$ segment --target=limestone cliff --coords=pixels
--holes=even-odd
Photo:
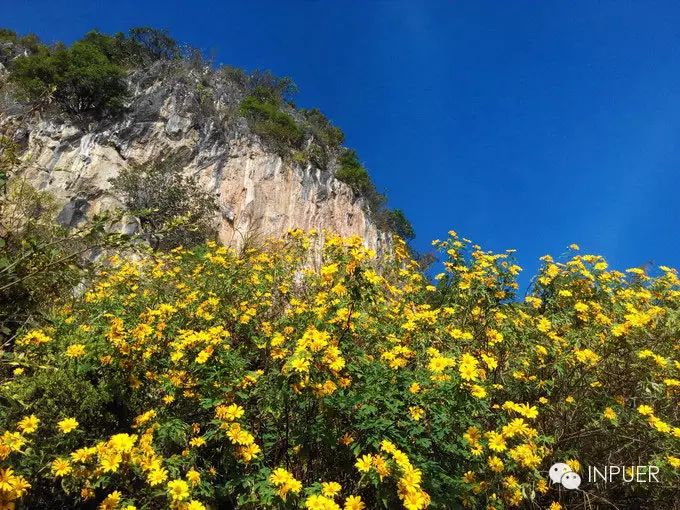
[[[246,238],[277,236],[292,228],[333,230],[343,235],[360,235],[369,247],[381,252],[389,243],[389,235],[381,231],[372,220],[368,206],[348,185],[335,178],[332,160],[325,166],[308,162],[297,163],[270,148],[251,131],[237,108],[244,94],[238,83],[226,73],[217,72],[208,66],[197,66],[187,62],[161,62],[131,72],[127,79],[130,92],[124,110],[116,115],[98,119],[34,109],[13,99],[9,91],[0,92],[0,133],[11,137],[21,148],[21,172],[37,189],[50,191],[64,206],[60,219],[65,224],[74,224],[99,211],[122,207],[121,199],[111,189],[110,179],[128,166],[148,163],[171,153],[180,156],[184,172],[198,177],[206,192],[216,194],[221,214],[217,218],[219,237],[224,243],[240,247]]]

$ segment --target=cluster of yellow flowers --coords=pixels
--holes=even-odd
[[[162,508],[200,510],[207,507],[290,508],[360,510],[382,506],[412,510],[460,507],[498,509],[525,505],[556,510],[575,502],[547,482],[545,472],[552,463],[567,459],[574,470],[597,462],[608,452],[659,466],[664,482],[648,494],[660,507],[680,480],[679,351],[680,282],[675,271],[663,266],[657,278],[635,268],[626,272],[611,271],[602,257],[577,254],[564,263],[547,256],[524,302],[514,300],[519,270],[511,251],[490,254],[455,233],[435,244],[445,255],[442,272],[430,283],[400,240],[379,257],[358,239],[298,230],[257,250],[237,251],[211,243],[192,251],[181,249],[136,261],[115,258],[81,299],[59,310],[46,328],[26,331],[4,357],[0,397],[11,404],[0,418],[0,509],[60,498],[65,506],[86,501],[106,509]],[[600,495],[626,508],[626,489]],[[635,442],[620,440],[623,429]]]
[[[158,428],[158,424],[153,424],[140,435],[121,433],[113,435],[106,441],[101,441],[93,446],[80,448],[72,452],[69,458],[57,458],[52,462],[51,471],[56,478],[69,477],[82,482],[80,494],[83,501],[95,497],[95,487],[99,479],[109,473],[125,472],[130,468],[137,468],[146,474],[146,483],[151,487],[160,485],[168,480],[168,471],[163,465],[163,460],[153,448],[153,435]],[[181,503],[181,508],[187,510],[204,510],[205,506],[197,500],[190,500],[190,486],[196,485],[200,479],[200,474],[192,469],[185,474],[189,482],[179,479],[167,481],[167,494],[171,503]],[[117,509],[121,500],[121,492],[113,491],[101,503],[101,509]],[[136,426],[141,426],[153,419],[156,411],[149,411],[135,418]],[[63,433],[68,433],[73,425],[68,419],[59,423]],[[126,505],[125,510],[134,510],[134,505]]]
[[[261,449],[255,442],[255,437],[236,421],[243,416],[245,412],[243,408],[236,404],[225,405],[221,404],[216,407],[215,413],[215,417],[221,421],[220,428],[224,430],[228,439],[230,440],[232,444],[237,445],[237,452],[239,456],[245,463],[249,463],[261,453]]]
[[[0,469],[0,508],[5,508],[10,509],[14,508],[15,502],[21,498],[31,486],[23,476],[15,474],[12,468],[7,468],[3,469]]]
[[[373,470],[377,473],[381,481],[392,474],[396,477],[399,498],[402,502],[405,509],[410,510],[420,510],[430,505],[430,496],[421,488],[422,475],[421,471],[412,465],[407,455],[401,451],[389,440],[382,440],[380,447],[381,451],[389,455],[389,460],[381,454],[366,454],[357,460],[355,467],[364,474]]]
[[[303,487],[300,481],[295,479],[290,473],[283,468],[276,468],[269,478],[271,482],[277,489],[280,497],[285,500],[288,493],[291,492],[297,495]]]

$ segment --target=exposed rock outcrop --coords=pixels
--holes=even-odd
[[[182,63],[157,62],[150,68],[133,72],[129,78],[130,98],[125,111],[113,118],[97,120],[29,110],[11,102],[6,96],[0,107],[0,132],[12,137],[22,150],[20,171],[36,189],[50,191],[64,206],[58,220],[68,226],[75,226],[90,215],[122,206],[121,200],[113,192],[109,181],[124,168],[151,162],[170,154],[180,158],[184,172],[197,176],[207,192],[215,194],[220,206],[218,222],[219,237],[224,243],[239,247],[248,239],[280,235],[292,228],[332,230],[343,235],[360,235],[369,247],[381,252],[390,244],[389,235],[380,231],[371,219],[367,206],[349,187],[334,177],[332,168],[320,168],[310,163],[297,164],[269,149],[248,128],[246,121],[237,112],[243,91],[223,73]]]

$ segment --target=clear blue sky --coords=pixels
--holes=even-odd
[[[404,210],[417,230],[416,248],[426,250],[431,239],[444,237],[451,228],[492,250],[516,247],[526,282],[542,254],[561,255],[569,243],[578,242],[584,251],[602,254],[616,267],[624,268],[648,263],[680,266],[680,200],[680,3],[611,1],[345,1],[120,1],[113,2],[0,0],[1,24],[22,33],[35,32],[46,41],[71,41],[93,27],[110,33],[145,24],[168,29],[176,39],[215,53],[217,62],[291,76],[301,89],[295,101],[305,107],[318,107],[346,132],[347,145],[356,148],[379,188],[387,192],[391,205]]]

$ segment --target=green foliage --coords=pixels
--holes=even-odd
[[[0,344],[11,339],[18,327],[39,322],[44,314],[49,312],[51,306],[69,299],[75,286],[88,277],[89,268],[84,259],[85,254],[98,250],[120,246],[125,240],[125,236],[107,232],[107,228],[116,220],[105,215],[93,218],[91,222],[79,228],[69,231],[54,223],[57,207],[49,193],[36,191],[23,180],[11,180],[0,197]]]
[[[6,185],[10,176],[10,172],[18,162],[18,157],[17,153],[18,149],[17,145],[10,139],[4,136],[0,136],[0,193],[4,194],[6,190]]]
[[[305,151],[309,160],[317,166],[321,168],[327,168],[329,163],[334,155],[338,153],[344,140],[344,135],[340,128],[333,126],[326,116],[317,109],[303,109],[299,111],[302,114],[305,133],[308,139]]]
[[[224,77],[228,80],[234,83],[240,88],[245,89],[249,82],[249,78],[247,73],[243,69],[227,65],[219,67],[218,72],[219,74]]]
[[[360,162],[355,151],[350,149],[344,149],[338,160],[339,167],[335,175],[338,179],[346,183],[357,193],[361,195],[367,193],[372,190],[373,185],[369,176],[366,170]]]
[[[156,29],[149,27],[138,27],[130,29],[129,34],[130,41],[137,47],[140,48],[153,60],[172,60],[180,58],[181,54],[179,46],[175,40],[170,37],[167,31]]]
[[[398,235],[404,240],[409,241],[415,238],[415,232],[410,222],[402,210],[398,209],[386,211],[386,218],[387,228]]]
[[[0,33],[0,39],[12,42],[28,50],[29,54],[13,60],[10,67],[10,79],[17,84],[24,98],[31,101],[48,101],[52,98],[66,111],[72,113],[90,112],[99,114],[120,109],[126,97],[125,70],[130,67],[140,66],[155,60],[180,58],[179,45],[163,31],[144,27],[131,29],[129,37],[120,32],[112,36],[95,31],[88,32],[83,38],[69,47],[60,44],[50,47],[40,43],[35,36],[18,37],[13,32],[6,30]]]
[[[101,276],[70,306],[54,311],[44,328],[22,332],[14,351],[0,356],[0,469],[11,469],[32,486],[11,499],[28,508],[42,508],[97,507],[114,493],[122,508],[210,508],[282,510],[300,508],[476,509],[549,508],[583,509],[584,493],[596,504],[628,508],[672,509],[680,478],[678,394],[680,371],[677,347],[680,279],[670,267],[654,278],[639,270],[612,271],[600,256],[576,255],[559,263],[546,256],[525,303],[514,300],[519,270],[509,252],[494,254],[456,235],[435,244],[445,258],[436,288],[423,276],[398,240],[392,253],[379,258],[358,239],[291,231],[286,238],[240,254],[216,243],[135,260],[113,257]],[[659,483],[586,484],[580,492],[549,483],[546,470],[557,461],[569,462],[584,475],[589,466],[650,464],[659,468]],[[59,421],[74,417],[75,430],[60,431]],[[310,248],[318,249],[319,265],[309,266]],[[329,496],[330,481],[341,486]]]
[[[48,101],[52,96],[62,108],[71,113],[93,112],[99,113],[120,108],[126,95],[125,74],[123,68],[110,60],[99,45],[91,41],[78,41],[69,48],[60,45],[54,48],[40,47],[37,52],[16,59],[10,69],[10,79],[15,82],[28,100],[35,101]]]
[[[38,37],[34,34],[29,34],[19,37],[14,31],[0,27],[0,43],[11,43],[19,46],[30,52],[36,52],[42,45]],[[5,57],[10,54],[8,47],[3,45],[0,49],[0,57]]]
[[[113,188],[121,194],[127,208],[139,217],[146,238],[154,249],[169,249],[179,246],[191,247],[215,237],[214,216],[218,209],[215,197],[210,195],[200,186],[195,176],[183,176],[178,156],[174,155],[145,166],[135,166],[124,170],[112,180]]]
[[[301,111],[307,123],[307,127],[311,135],[319,142],[328,148],[337,149],[344,143],[344,134],[341,129],[333,125],[325,115],[319,109],[304,109]]]
[[[13,30],[9,30],[5,28],[0,28],[0,62],[7,66],[17,54],[13,49],[17,46],[32,53],[37,51],[42,45],[37,35],[31,34],[20,37]]]
[[[16,42],[17,40],[17,36],[16,32],[9,29],[4,28],[0,28],[0,41],[5,41]]]
[[[257,70],[248,76],[247,88],[254,94],[258,96],[264,95],[269,100],[279,103],[289,99],[297,92],[297,86],[290,77],[278,77],[267,71],[261,71]]]
[[[280,100],[275,90],[259,84],[242,102],[240,108],[241,113],[246,117],[253,132],[260,136],[265,142],[270,144],[279,152],[287,152],[292,148],[299,147],[302,141],[303,133],[291,115],[281,110]]]

